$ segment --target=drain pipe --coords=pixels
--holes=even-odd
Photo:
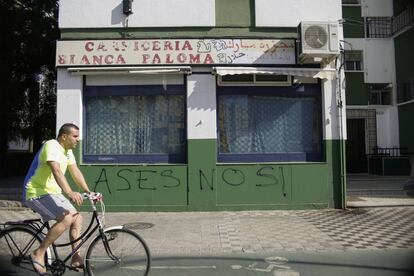
[[[337,86],[337,91],[336,95],[337,97],[336,101],[339,114],[338,113],[339,127],[339,139],[340,143],[339,148],[340,170],[341,199],[341,208],[346,209],[346,159],[345,146],[344,148],[345,140],[343,118],[344,106],[342,96],[343,98],[342,87],[342,81],[345,82],[345,78],[342,78],[344,62],[344,48],[340,45],[340,53],[339,57],[335,61],[335,68],[338,68],[336,76]],[[340,63],[339,68],[337,63],[339,58]]]

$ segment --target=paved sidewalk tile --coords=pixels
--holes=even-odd
[[[286,252],[307,252],[392,249],[405,248],[414,248],[414,207],[364,208],[345,210],[334,210],[330,209],[318,210],[286,211],[252,211],[230,212],[150,212],[128,213],[106,213],[105,220],[107,226],[118,225],[124,225],[140,234],[146,241],[153,255],[187,255],[198,256],[228,254]],[[36,217],[34,213],[25,209],[21,211],[0,211],[0,223],[9,220],[19,220]],[[89,213],[84,213],[84,227],[88,225]],[[66,234],[62,241],[67,239]]]

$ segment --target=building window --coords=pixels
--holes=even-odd
[[[385,83],[387,84],[371,84],[369,85],[370,89],[370,99],[369,104],[372,105],[391,105],[391,98],[392,88],[391,84]]]
[[[180,163],[185,162],[186,143],[185,128],[185,89],[183,85],[168,85],[165,91],[162,85],[148,85],[144,86],[86,86],[84,99],[85,111],[85,126],[84,153],[83,160],[87,162],[110,163]]]
[[[398,103],[400,103],[414,100],[414,78],[413,78],[409,80],[408,81],[399,83],[397,86],[397,91],[398,95],[397,97],[398,99]]]
[[[293,87],[218,87],[218,128],[219,132],[218,151],[218,161],[223,162],[261,162],[284,161],[322,161],[321,145],[322,141],[320,85],[301,85]]]
[[[357,51],[351,50],[353,51],[345,51],[345,70],[348,71],[362,71],[362,51]]]
[[[392,36],[392,17],[366,17],[366,37],[369,38],[388,38]]]

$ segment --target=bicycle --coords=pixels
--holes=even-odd
[[[151,262],[149,249],[144,240],[136,233],[122,226],[116,226],[104,228],[105,207],[103,203],[102,195],[98,193],[92,195],[84,193],[83,196],[90,201],[92,209],[92,216],[89,225],[79,238],[73,241],[59,244],[55,243],[50,246],[45,255],[45,264],[48,271],[57,276],[65,273],[66,269],[78,271],[79,270],[66,264],[71,258],[92,236],[97,231],[99,232],[91,241],[86,249],[86,253],[84,259],[84,272],[91,276],[104,274],[117,276],[126,275],[148,275]],[[27,266],[31,268],[31,262],[30,255],[33,250],[38,247],[50,228],[49,222],[42,223],[40,219],[29,219],[21,221],[9,221],[1,224],[0,237],[0,254],[7,255],[6,260],[15,266],[23,268]],[[79,244],[63,259],[59,257],[57,248],[69,246],[79,241]],[[99,201],[101,208],[101,219],[99,216],[96,206]]]

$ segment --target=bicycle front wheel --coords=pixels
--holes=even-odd
[[[0,274],[5,275],[10,275],[14,274],[19,275],[27,270],[32,270],[32,267],[30,259],[30,254],[41,244],[41,238],[37,236],[35,231],[28,227],[22,226],[13,226],[5,229],[0,232]]]
[[[90,245],[87,251],[85,259],[86,268],[89,275],[109,275],[113,276],[134,275],[147,275],[150,268],[150,255],[148,247],[142,238],[133,231],[124,228],[122,229],[116,229],[106,230],[104,233],[106,238],[102,238],[100,235],[95,238]]]

